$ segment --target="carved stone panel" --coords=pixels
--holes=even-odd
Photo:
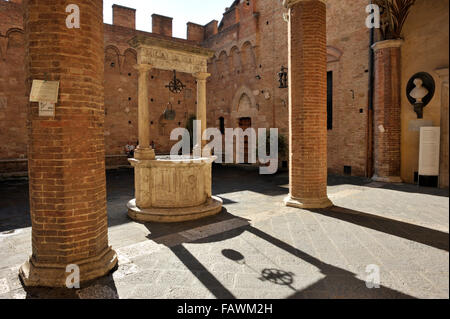
[[[143,47],[138,49],[138,64],[149,64],[158,69],[167,70],[176,70],[179,72],[191,73],[203,72],[207,72],[207,58],[190,54],[188,54],[167,49],[150,47]]]

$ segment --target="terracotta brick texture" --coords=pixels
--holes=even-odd
[[[54,118],[38,117],[38,103],[30,103],[28,109],[30,204],[32,224],[32,255],[31,262],[38,268],[50,264],[55,265],[82,264],[87,260],[96,260],[110,253],[111,249],[108,245],[108,233],[106,209],[105,155],[104,132],[104,57],[102,12],[103,6],[101,0],[77,0],[81,15],[81,28],[70,29],[66,27],[66,1],[27,0],[24,4],[27,51],[28,83],[35,79],[45,79],[60,82],[59,100],[56,106],[56,114]],[[52,285],[50,278],[42,278],[39,284]],[[90,274],[81,273],[82,280],[90,279]],[[101,268],[110,266],[101,264]]]
[[[133,29],[137,28],[136,27],[136,10],[134,9],[121,6],[117,5],[113,5],[113,24]]]
[[[173,18],[159,15],[157,14],[153,14],[152,17],[152,33],[154,33],[170,37],[172,37],[172,24]]]
[[[137,74],[133,68],[136,61],[136,53],[127,42],[137,34],[191,44],[198,44],[216,51],[216,55],[208,64],[208,72],[212,74],[207,84],[208,127],[219,127],[221,117],[227,127],[238,128],[240,118],[250,117],[252,127],[257,128],[277,127],[287,142],[288,134],[288,88],[279,88],[277,72],[288,63],[287,40],[287,22],[282,18],[286,11],[281,1],[267,0],[234,2],[235,8],[228,10],[225,19],[220,25],[214,20],[204,26],[188,23],[188,41],[136,30],[127,23],[133,19],[135,11],[118,6],[114,7],[114,25],[104,24],[105,68],[105,135],[106,167],[129,165],[123,148],[129,141],[137,143]],[[328,71],[333,71],[333,129],[328,131],[328,173],[342,174],[345,166],[351,166],[353,175],[364,176],[367,170],[368,94],[369,29],[360,26],[366,16],[364,8],[367,0],[358,5],[354,5],[354,0],[328,0],[327,5],[327,31]],[[24,54],[22,12],[20,5],[0,0],[0,40],[5,44],[0,48],[4,60],[0,60],[0,137],[11,142],[0,144],[0,174],[9,173],[12,167],[16,173],[26,171],[27,148],[25,78],[23,67]],[[172,72],[153,69],[150,73],[149,85],[151,138],[158,154],[167,154],[174,143],[167,138],[172,129],[185,126],[190,115],[195,114],[196,88],[195,80],[190,74],[176,73],[187,87],[181,94],[171,94],[165,86],[173,77]],[[172,121],[166,120],[162,115],[170,100],[177,117]],[[171,21],[166,19],[169,26]]]
[[[289,116],[290,126],[290,188],[291,196],[303,202],[327,199],[327,116],[326,101],[327,83],[326,79],[327,63],[326,40],[326,6],[322,1],[302,1],[294,5],[290,10],[289,49],[290,56],[289,73],[291,79]]]
[[[374,105],[374,174],[377,179],[389,179],[396,178],[400,179],[401,157],[401,150],[400,146],[401,140],[401,117],[400,76],[401,72],[400,65],[400,54],[401,52],[399,47],[389,47],[375,50],[375,82]]]

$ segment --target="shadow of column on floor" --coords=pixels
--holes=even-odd
[[[353,273],[335,266],[325,263],[318,259],[280,240],[262,231],[250,226],[246,230],[283,250],[308,263],[319,269],[324,276],[326,277],[306,288],[296,292],[288,298],[291,299],[314,298],[312,299],[333,298],[360,299],[360,298],[381,299],[411,299],[413,297],[391,289],[382,286],[376,289],[368,289],[365,282],[355,277]],[[327,290],[324,290],[323,286],[327,287]]]
[[[449,234],[447,233],[417,225],[391,219],[380,216],[362,212],[335,206],[328,209],[323,209],[309,210],[309,211],[329,217],[341,220],[361,226],[406,239],[449,252]]]
[[[212,274],[182,245],[180,245],[170,248],[171,250],[179,259],[196,277],[216,298],[221,299],[235,299],[235,297],[216,277]]]
[[[222,232],[218,231],[211,235],[199,233],[200,238],[196,239],[194,233],[190,232],[190,238],[178,235],[170,240],[163,234],[154,230],[161,226],[149,223],[145,224],[152,234],[164,235],[160,237],[150,235],[149,238],[157,243],[167,245],[179,259],[217,299],[235,299],[233,293],[228,289],[191,253],[183,245],[184,243],[197,244],[206,244],[225,240],[239,236],[244,232],[249,232],[270,244],[293,255],[300,260],[304,261],[317,268],[326,277],[310,286],[299,291],[292,289],[292,281],[287,277],[295,275],[279,269],[261,269],[259,274],[255,268],[255,280],[261,280],[284,285],[295,291],[289,298],[311,298],[315,299],[330,298],[347,298],[356,299],[360,298],[395,299],[409,299],[413,297],[385,287],[381,287],[377,289],[367,289],[366,282],[357,278],[353,273],[326,263],[250,225],[249,221],[232,215],[224,209],[220,220],[239,220],[243,222],[242,226]],[[231,249],[222,253],[224,257],[239,262],[240,256],[244,257],[240,252]],[[214,225],[215,216],[207,221],[197,221],[195,229],[202,229],[202,225]],[[328,287],[326,291],[320,290],[324,285]],[[182,227],[182,223],[175,227]],[[201,271],[203,276],[198,275]]]

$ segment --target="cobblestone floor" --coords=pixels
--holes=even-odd
[[[78,290],[44,289],[24,289],[18,278],[18,268],[28,258],[31,251],[31,231],[28,213],[28,185],[26,179],[0,182],[0,298],[250,298],[449,298],[449,204],[448,191],[399,184],[389,185],[360,178],[329,176],[329,196],[336,206],[330,209],[310,211],[284,207],[281,202],[288,192],[288,178],[286,173],[261,177],[256,170],[214,167],[213,192],[224,200],[224,211],[219,215],[201,221],[169,225],[136,223],[127,218],[125,205],[133,196],[133,171],[126,169],[108,172],[108,206],[110,243],[119,254],[119,267],[113,274],[83,286]],[[380,288],[370,289],[366,287],[368,265],[379,267],[381,284]]]

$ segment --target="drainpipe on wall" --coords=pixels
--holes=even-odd
[[[369,82],[368,105],[367,128],[367,147],[366,170],[366,177],[370,178],[374,175],[373,162],[374,159],[373,154],[373,142],[374,144],[373,135],[373,117],[374,95],[374,54],[372,46],[375,42],[375,32],[374,28],[370,28],[370,33],[369,59]]]

